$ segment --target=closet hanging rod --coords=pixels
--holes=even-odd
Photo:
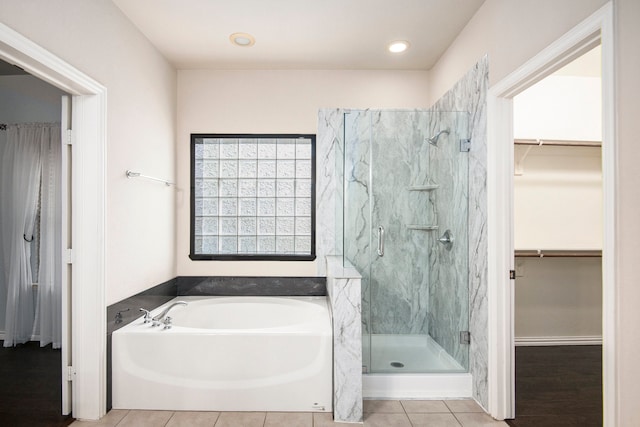
[[[543,146],[572,146],[595,147],[601,147],[601,141],[572,140],[554,140],[532,139],[515,139],[513,144],[520,145]]]
[[[135,172],[127,169],[126,174],[127,178],[142,178],[155,181],[164,183],[166,186],[170,186],[175,185],[175,183],[162,179],[149,176],[141,174],[140,172]]]
[[[546,257],[602,257],[602,250],[515,250],[515,257],[537,257],[541,258]]]

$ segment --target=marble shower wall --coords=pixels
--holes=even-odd
[[[345,112],[345,173],[344,244],[344,258],[361,272],[363,289],[363,332],[379,334],[427,334],[426,324],[428,301],[428,249],[425,244],[426,233],[408,229],[407,224],[429,222],[424,195],[409,191],[409,186],[426,182],[429,150],[424,143],[427,115],[424,111],[393,111],[366,110]],[[379,226],[384,227],[385,239],[384,257],[377,254]]]
[[[330,255],[343,255],[343,172],[344,122],[345,109],[321,109],[318,113],[318,129],[316,139],[316,240],[317,272],[318,276],[326,276],[326,265],[325,256]]]
[[[370,141],[371,137],[371,115],[369,111],[350,111],[344,113],[344,128],[345,140],[351,142],[343,147],[344,153],[343,161],[344,173],[347,177],[344,181],[344,197],[343,236],[347,237],[343,242],[343,261],[355,267],[361,275],[362,293],[362,332],[367,335],[371,333],[370,322],[370,269],[371,255],[370,250],[372,242],[370,208],[370,192],[371,188],[369,174],[371,147]],[[365,365],[370,366],[368,358],[365,354]]]
[[[488,253],[487,234],[487,127],[486,115],[488,82],[488,58],[485,56],[449,91],[432,107],[432,111],[438,112],[455,111],[467,111],[469,115],[469,136],[472,141],[469,156],[469,209],[468,234],[469,238],[468,253],[469,265],[468,269],[469,279],[469,326],[471,334],[471,343],[469,347],[469,368],[473,378],[473,396],[484,408],[488,407],[488,344],[487,271],[487,257]]]
[[[448,133],[441,133],[436,145],[429,144],[431,153],[430,158],[431,181],[439,187],[429,193],[429,207],[434,210],[434,223],[440,228],[429,235],[429,308],[428,313],[429,335],[439,344],[464,368],[468,368],[469,352],[469,344],[460,344],[460,332],[469,329],[468,243],[469,152],[461,152],[460,141],[469,138],[468,121],[468,112],[434,112],[429,115],[429,135],[436,135],[445,129]],[[452,233],[453,245],[449,248],[436,240],[448,230]]]
[[[473,140],[469,155],[468,250],[469,328],[471,335],[471,344],[469,348],[469,367],[474,383],[473,395],[486,409],[488,398],[487,375],[487,358],[488,354],[487,337],[487,233],[486,148],[487,144],[486,125],[486,96],[488,85],[488,61],[485,57],[462,79],[432,107],[431,112],[464,111],[469,113],[468,120],[469,137]],[[318,112],[316,198],[317,202],[316,251],[318,258],[318,276],[327,275],[324,260],[326,255],[344,255],[343,244],[343,173],[345,113],[355,113],[347,109],[323,109]],[[365,305],[366,291],[363,283],[363,319],[368,320]],[[432,133],[437,126],[444,124],[436,121],[427,130]],[[424,216],[435,215],[434,211],[424,210]],[[370,332],[369,324],[363,324],[363,332]],[[422,323],[422,327],[429,327],[428,318]],[[345,200],[346,206],[351,206],[352,201]],[[394,313],[387,318],[393,319]]]
[[[429,334],[464,367],[468,367],[468,345],[459,345],[459,332],[468,329],[467,243],[468,153],[460,151],[459,139],[468,138],[468,114],[459,112],[433,113],[426,111],[392,111],[366,110],[345,112],[345,161],[344,256],[363,275],[363,332],[378,334]],[[455,243],[450,251],[436,240],[446,228],[454,233]],[[377,254],[379,225],[385,228],[384,257]],[[450,132],[441,135],[436,147],[425,140],[442,130]]]

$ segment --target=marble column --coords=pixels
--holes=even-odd
[[[361,423],[363,419],[362,380],[362,345],[361,322],[361,275],[354,268],[344,268],[341,256],[327,256],[326,260],[327,282],[327,292],[333,319],[333,345],[334,349],[333,384],[334,394],[333,405],[334,421],[341,422]]]

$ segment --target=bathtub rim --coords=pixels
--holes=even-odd
[[[176,325],[172,325],[170,329],[163,329],[163,325],[154,327],[150,323],[144,324],[144,318],[142,314],[128,324],[114,331],[113,334],[120,334],[129,333],[138,334],[142,333],[191,334],[205,335],[209,334],[232,335],[242,335],[265,334],[269,335],[294,334],[310,334],[328,336],[332,336],[332,315],[327,296],[230,296],[217,295],[213,296],[178,296],[150,311],[152,317],[160,313],[168,306],[176,301],[195,302],[207,300],[235,300],[242,299],[295,301],[310,304],[323,311],[319,314],[319,318],[284,326],[251,328],[201,328]],[[176,307],[177,310],[183,307]]]

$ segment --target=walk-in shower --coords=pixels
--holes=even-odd
[[[460,140],[468,139],[468,113],[462,112],[349,110],[344,117],[343,178],[343,255],[345,264],[355,267],[362,276],[363,373],[368,374],[386,374],[461,373],[468,372],[469,363],[468,220],[468,152],[461,149]]]

